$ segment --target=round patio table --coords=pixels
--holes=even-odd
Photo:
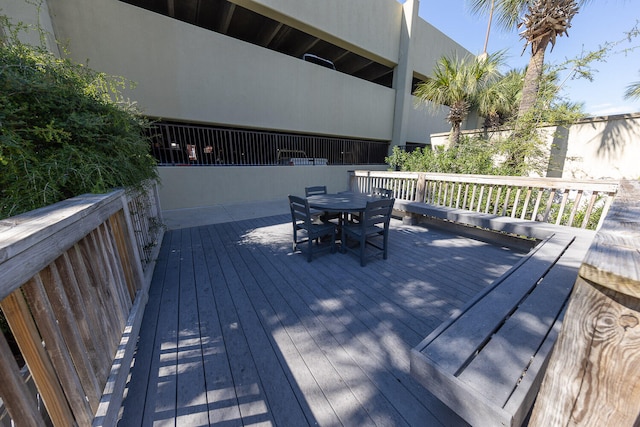
[[[345,192],[344,193],[315,195],[307,197],[310,207],[315,209],[334,212],[341,212],[344,214],[356,212],[362,212],[365,210],[367,202],[379,199],[379,197],[361,193]]]

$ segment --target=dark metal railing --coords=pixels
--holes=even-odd
[[[257,166],[270,165],[311,164],[337,164],[341,165],[384,164],[389,145],[388,141],[378,141],[280,133],[272,132],[234,129],[206,126],[165,123],[156,123],[152,129],[152,153],[160,165],[252,165]]]

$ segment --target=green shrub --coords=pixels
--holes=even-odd
[[[128,84],[125,80],[100,73],[66,59],[60,59],[41,47],[25,45],[13,37],[11,41],[0,45],[0,218],[5,218],[84,193],[103,193],[119,187],[135,187],[148,179],[157,179],[156,163],[149,153],[149,141],[145,131],[150,125],[129,103],[124,101],[120,92]]]
[[[440,146],[432,148],[417,149],[409,153],[397,147],[393,148],[392,155],[384,159],[391,167],[406,171],[445,173],[496,175],[506,175],[509,171],[503,169],[494,161],[494,157],[499,154],[496,146],[484,140],[477,138],[462,137],[457,145],[447,150]]]

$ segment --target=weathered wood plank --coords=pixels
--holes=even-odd
[[[23,356],[29,367],[52,421],[57,425],[74,425],[74,417],[68,405],[50,360],[41,344],[41,340],[25,299],[20,290],[16,290],[6,298],[0,301],[0,306],[5,316]]]
[[[153,349],[153,357],[151,365],[151,374],[157,377],[157,383],[150,382],[146,394],[154,396],[145,406],[144,423],[154,423],[173,422],[177,415],[176,403],[178,336],[178,321],[180,265],[182,256],[181,233],[177,232],[172,237],[163,284],[164,288],[161,297],[157,325],[157,333]]]
[[[640,384],[636,380],[640,375],[640,354],[638,343],[640,339],[640,300],[594,284],[578,277],[565,319],[562,331],[555,348],[530,421],[531,426],[565,425],[568,419],[573,425],[588,426],[601,426],[605,425],[626,426],[636,425],[640,409]]]
[[[86,274],[83,278],[87,286],[91,288],[95,294],[95,310],[100,310],[100,319],[103,326],[100,331],[104,336],[108,336],[109,340],[104,340],[105,350],[106,354],[111,357],[115,351],[115,346],[119,339],[121,332],[121,327],[116,313],[117,309],[116,305],[110,295],[109,290],[107,274],[103,265],[104,260],[99,245],[96,240],[94,233],[90,233],[83,239],[77,243],[74,255],[77,257],[75,261],[74,267]],[[108,369],[100,369],[97,376],[103,380],[106,380],[108,373]]]
[[[214,281],[214,293],[218,301],[219,313],[221,320],[224,341],[228,354],[228,360],[234,380],[234,387],[237,398],[242,422],[259,424],[275,423],[274,419],[269,407],[264,388],[259,375],[257,363],[253,358],[252,347],[254,352],[261,352],[263,341],[254,341],[251,331],[245,330],[248,326],[242,323],[243,315],[254,317],[250,306],[243,305],[238,306],[233,296],[235,289],[242,286],[234,266],[226,253],[226,242],[222,241],[216,227],[207,229],[213,246],[213,255],[219,264],[220,272],[219,280]]]
[[[204,227],[192,230],[193,246],[202,248],[194,252],[195,279],[197,296],[200,327],[203,365],[206,384],[206,397],[210,424],[223,424],[231,426],[241,426],[242,422],[232,374],[227,357],[228,355],[223,337],[221,319],[217,312],[219,303],[213,288],[222,280],[222,274],[216,261],[213,244]]]
[[[0,394],[11,418],[15,420],[20,420],[29,426],[42,427],[46,425],[42,417],[38,411],[37,405],[35,400],[29,392],[14,358],[12,351],[3,334],[0,334],[0,377],[3,379],[0,382]]]
[[[65,290],[65,294],[68,300],[69,309],[73,314],[74,321],[87,351],[86,355],[94,372],[101,372],[100,367],[110,366],[112,362],[104,344],[105,337],[101,332],[96,316],[96,305],[93,304],[95,300],[87,282],[83,282],[81,287],[76,277],[83,277],[82,271],[74,269],[69,254],[65,252],[55,263],[56,269]],[[92,409],[96,409],[100,396],[98,392],[95,403],[91,398]]]
[[[250,351],[259,373],[260,381],[260,388],[264,390],[265,402],[268,406],[276,424],[289,425],[303,425],[309,422],[301,408],[287,403],[297,399],[294,391],[291,387],[283,369],[272,370],[268,368],[282,363],[279,349],[270,342],[268,325],[263,325],[260,315],[260,305],[264,302],[263,298],[251,298],[248,288],[256,286],[255,281],[246,263],[242,260],[237,248],[237,235],[230,230],[228,225],[222,224],[217,230],[220,236],[218,241],[222,243],[225,249],[222,260],[233,264],[233,270],[229,269],[224,270],[225,277],[233,279],[229,285],[229,290],[240,319],[245,334],[250,343]],[[349,397],[345,396],[343,402],[348,401]]]
[[[313,320],[307,328],[314,337],[323,337],[318,343],[324,353],[334,354],[334,348],[338,346],[337,354],[344,354],[334,366],[357,366],[370,383],[370,396],[380,396],[362,404],[373,414],[384,412],[385,418],[376,420],[384,425],[385,420],[394,420],[394,425],[436,424],[440,423],[425,406],[425,391],[408,376],[407,343],[394,337],[402,325],[391,326],[390,318],[408,318],[409,313],[389,312],[385,315],[379,312],[379,307],[387,305],[383,300],[376,303],[377,296],[368,297],[367,288],[370,281],[367,276],[357,280],[347,273],[357,264],[347,256],[338,255],[318,258],[313,264],[322,264],[318,269],[300,259],[294,262],[286,257],[271,258],[270,263],[277,263],[272,267],[281,273],[282,280],[273,280],[274,284],[305,323]],[[391,251],[387,272],[390,278],[393,270],[403,268],[391,262],[395,253]],[[387,409],[387,403],[378,406],[374,403],[382,396],[397,409]],[[348,425],[357,424],[359,419],[347,417]],[[362,289],[354,293],[354,284],[362,284]],[[326,425],[324,418],[318,415],[319,425]],[[271,250],[263,249],[265,256],[272,255]],[[361,388],[369,383],[361,381]],[[373,265],[383,263],[371,263],[366,270]],[[342,413],[342,419],[350,415]],[[329,332],[333,338],[325,337]],[[438,402],[432,401],[437,408]],[[285,230],[285,239],[289,238]],[[330,385],[327,390],[334,390]]]
[[[71,357],[83,386],[84,392],[92,408],[92,413],[97,407],[102,391],[102,382],[98,383],[98,379],[88,356],[90,352],[86,346],[78,326],[78,319],[75,318],[73,310],[65,292],[65,287],[62,281],[55,263],[53,263],[38,275],[43,280],[39,284],[45,291],[49,304],[47,308],[54,315]],[[111,365],[111,359],[109,358],[98,372],[108,369]]]
[[[93,417],[94,410],[96,409],[101,391],[97,385],[95,376],[90,368],[87,371],[87,366],[77,366],[77,362],[82,362],[81,357],[76,357],[76,364],[74,365],[72,356],[63,335],[65,335],[54,314],[54,310],[45,291],[43,282],[39,274],[22,287],[49,354],[54,367],[65,392],[70,406],[77,421],[82,424],[89,425]],[[66,326],[63,322],[62,329]],[[79,375],[83,375],[82,381]]]
[[[85,260],[89,257],[87,241],[83,241],[79,242],[67,252],[70,265],[69,267],[78,283],[78,288],[82,296],[83,304],[86,308],[87,318],[90,322],[91,337],[95,342],[92,347],[96,349],[96,353],[90,356],[92,360],[92,365],[95,371],[101,373],[98,375],[107,375],[100,368],[108,365],[110,358],[109,347],[108,343],[112,342],[117,339],[117,331],[111,327],[110,317],[106,307],[101,302],[100,289],[95,280],[93,270]],[[69,285],[74,285],[70,275],[68,275]]]
[[[390,318],[405,319],[409,318],[410,314],[397,311],[385,310],[385,314],[376,319],[370,314],[378,312],[381,303],[385,308],[389,306],[383,301],[388,298],[386,295],[395,293],[391,286],[386,292],[382,291],[378,296],[372,288],[377,278],[378,281],[382,277],[387,277],[391,279],[399,285],[407,282],[411,282],[411,279],[404,279],[400,273],[413,270],[402,264],[410,251],[405,251],[400,248],[395,248],[396,250],[391,252],[389,263],[382,262],[378,263],[373,263],[365,269],[360,269],[354,272],[354,276],[341,274],[341,269],[336,269],[336,265],[342,265],[349,272],[348,265],[350,260],[347,258],[345,263],[344,257],[327,257],[320,258],[313,264],[326,262],[326,266],[331,269],[331,276],[327,279],[331,284],[327,287],[332,288],[342,283],[345,283],[344,290],[340,297],[340,306],[344,305],[349,307],[349,293],[354,285],[361,290],[362,296],[352,303],[356,307],[362,305],[370,298],[371,303],[362,310],[356,311],[359,313],[367,313],[370,319],[369,324],[363,329],[380,330],[380,337],[370,341],[367,349],[357,355],[363,360],[370,359],[374,346],[369,345],[373,341],[388,341],[390,336],[398,334],[401,323],[394,322],[396,325],[393,332],[385,333],[384,329],[380,329],[380,325],[386,323]],[[389,347],[395,349],[394,366],[402,366],[405,370],[404,376],[408,373],[408,348],[406,344],[399,346],[397,342]],[[406,394],[395,391],[386,396],[395,403],[393,404],[402,407],[404,403],[408,406],[415,406],[411,399],[406,397]],[[412,414],[407,416],[411,419],[411,415],[419,414],[419,410],[414,407],[412,411],[402,411],[403,415],[406,412]],[[437,235],[440,233],[426,232],[423,235],[432,237],[436,234],[434,240],[438,240]],[[364,274],[373,270],[374,266],[376,267],[380,266],[380,271],[372,271],[370,277]],[[311,282],[307,285],[317,292],[318,287]],[[416,310],[416,312],[425,312],[424,307],[419,302],[415,308],[422,307],[422,310]],[[433,250],[434,254],[442,251],[443,247],[441,246]],[[418,339],[418,333],[414,332],[411,335],[414,341]],[[423,295],[418,289],[414,289],[413,295]],[[394,255],[402,254],[401,259],[393,259]],[[384,370],[385,363],[381,361],[380,368]],[[288,260],[283,267],[286,268],[291,264]],[[388,356],[382,356],[380,360],[388,360]],[[412,278],[414,281],[418,279],[420,273]],[[424,395],[424,391],[420,392],[416,392],[416,395]],[[362,336],[362,331],[354,335],[357,336]],[[425,270],[425,275],[429,274],[430,270]],[[301,285],[296,285],[295,290],[299,289]],[[403,384],[411,381],[402,380]],[[402,395],[402,398],[394,399],[394,398]],[[313,279],[306,279],[305,282]],[[416,421],[410,424],[415,425]],[[406,339],[408,337],[404,336],[402,338]],[[406,306],[408,301],[403,304]],[[295,277],[296,273],[291,275]],[[444,317],[451,313],[447,313]],[[371,365],[368,361],[367,365]],[[394,375],[398,375],[397,371]],[[461,250],[464,248],[457,248]]]
[[[154,270],[152,278],[153,285],[149,289],[148,301],[146,305],[139,334],[135,361],[131,371],[131,379],[128,386],[128,391],[123,403],[123,413],[119,425],[123,427],[133,427],[143,425],[144,415],[149,412],[146,407],[155,407],[156,390],[159,384],[159,378],[157,374],[158,363],[154,353],[158,321],[160,314],[161,299],[165,284],[165,276],[169,263],[172,233],[167,233],[160,248],[158,255],[158,261]],[[147,424],[152,424],[152,416],[146,419]]]
[[[103,262],[101,263],[104,267],[106,274],[106,280],[103,284],[106,288],[114,302],[119,325],[118,331],[121,332],[126,323],[133,300],[127,289],[126,280],[122,268],[122,263],[116,248],[111,227],[109,222],[104,222],[93,232],[100,247],[99,254],[102,258]],[[114,342],[114,352],[119,340],[119,339]]]
[[[0,221],[0,230],[3,234],[0,243],[0,299],[2,299],[38,272],[48,265],[85,235],[93,230],[121,207],[119,196],[121,191],[102,195],[86,195],[71,199],[15,217]],[[46,217],[46,221],[41,220]]]
[[[135,238],[127,231],[134,230],[128,210],[128,204],[123,199],[123,206],[124,210],[118,212],[111,216],[110,220],[113,233],[113,237],[116,244],[117,252],[122,263],[122,269],[125,276],[130,299],[131,300],[135,299],[136,292],[144,286],[144,274],[142,268],[142,262],[135,245]]]
[[[580,270],[580,275],[587,280],[636,298],[640,298],[640,253],[638,249],[640,245],[640,229],[638,216],[640,211],[640,181],[622,181],[620,192],[611,206],[607,219],[597,234]]]
[[[481,304],[471,306],[453,323],[440,333],[437,340],[433,336],[431,343],[421,351],[428,358],[436,362],[441,369],[454,375],[468,362],[468,358],[474,355],[476,351],[482,347],[514,309],[518,303],[536,284],[530,278],[540,278],[553,265],[563,251],[571,243],[572,238],[561,235],[555,235],[541,245],[527,262],[525,268],[519,268],[503,279],[493,287],[491,293],[484,296]]]
[[[129,373],[134,354],[136,343],[136,339],[141,325],[147,294],[143,292],[138,292],[131,310],[128,321],[124,328],[122,336],[112,364],[110,372],[103,390],[99,406],[95,412],[92,424],[93,427],[111,426],[117,423]]]
[[[182,230],[180,273],[179,277],[178,326],[177,356],[176,409],[176,424],[183,425],[205,425],[209,423],[209,419],[204,370],[202,359],[201,335],[195,277],[195,269],[203,266],[194,266],[194,251],[201,249],[193,246],[190,229]]]
[[[521,256],[487,244],[454,236],[441,231],[408,226],[392,229],[389,260],[370,262],[364,270],[351,257],[340,254],[318,256],[312,263],[291,252],[291,228],[289,215],[276,217],[203,227],[188,231],[191,239],[188,245],[177,231],[168,232],[162,250],[172,259],[158,263],[164,270],[175,269],[173,273],[155,275],[121,422],[122,427],[145,424],[134,413],[146,405],[146,423],[172,421],[179,411],[156,408],[157,393],[161,387],[175,388],[180,383],[166,377],[158,378],[159,350],[149,351],[150,342],[163,336],[162,316],[189,319],[179,330],[197,321],[193,313],[172,313],[178,310],[152,301],[166,298],[158,292],[184,292],[167,288],[181,284],[195,288],[196,296],[180,293],[197,299],[195,304],[174,303],[196,312],[200,333],[202,368],[192,368],[204,372],[209,421],[233,425],[251,424],[340,425],[459,425],[464,423],[412,378],[409,371],[409,352],[418,341],[468,300],[474,292],[486,286]],[[139,398],[139,369],[143,371],[146,395]],[[473,285],[461,279],[473,269]],[[158,333],[154,339],[145,329],[149,325]],[[448,266],[454,257],[460,258],[460,266]],[[147,315],[157,318],[155,322],[147,322]],[[176,354],[185,355],[178,344]]]
[[[289,299],[279,289],[287,278],[282,275],[263,259],[265,262],[247,262],[248,266],[257,265],[253,277],[261,277],[266,273],[269,277],[273,276],[273,280],[261,282],[260,288],[272,305],[277,315],[283,317],[282,322],[286,331],[296,345],[287,355],[291,356],[298,349],[316,381],[326,392],[331,389],[332,384],[344,383],[352,392],[357,401],[356,408],[362,407],[365,411],[344,407],[345,393],[341,393],[340,406],[332,405],[342,418],[348,413],[350,418],[342,422],[348,424],[373,422],[377,424],[387,424],[400,425],[405,422],[385,398],[373,392],[359,380],[365,374],[359,365],[357,359],[351,359],[347,352],[327,330],[323,323],[310,314],[307,305],[293,298],[288,305],[284,305],[283,297]],[[343,365],[349,360],[353,360],[351,369],[336,370],[337,366]],[[297,317],[303,328],[288,326]],[[279,349],[288,348],[292,345],[288,339],[286,345],[279,345]],[[292,274],[290,278],[299,283],[295,278],[304,276],[304,272],[300,275]],[[338,400],[332,395],[327,398],[333,402]],[[294,374],[297,378],[304,375],[303,373]],[[321,420],[320,424],[325,425],[327,420]],[[332,351],[321,351],[330,347]],[[270,275],[265,269],[272,270]],[[290,359],[286,357],[287,366]],[[329,276],[324,280],[332,280]],[[305,397],[309,394],[305,391]]]
[[[636,380],[640,373],[640,278],[638,250],[640,246],[640,181],[622,181],[618,194],[580,269],[561,332],[531,419],[531,425],[538,426],[571,424],[585,426],[607,425],[626,426],[637,425],[640,418],[640,387]]]
[[[461,381],[500,406],[504,406],[513,395],[514,391],[518,389],[520,380],[527,374],[526,369],[545,341],[549,339],[555,340],[557,333],[550,337],[549,333],[563,311],[563,307],[567,301],[576,276],[577,266],[572,269],[557,264],[542,280],[520,305],[514,315],[508,318],[504,324],[458,377]]]

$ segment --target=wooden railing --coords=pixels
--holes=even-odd
[[[350,171],[349,190],[359,192],[369,192],[374,186],[393,190],[395,198],[429,204],[527,220],[539,221],[580,228],[599,229],[617,191],[618,181],[608,180],[600,180],[594,181],[539,178],[427,173],[371,171]]]
[[[530,420],[530,426],[570,425],[579,426],[637,426],[640,420],[640,389],[638,382],[640,371],[640,181],[622,181],[619,192],[603,225],[596,235],[579,270],[558,340],[556,344]]]
[[[155,185],[149,191],[130,195],[122,190],[103,195],[83,195],[15,217],[0,221],[0,308],[11,332],[0,336],[0,395],[4,409],[18,425],[43,426],[51,422],[57,426],[115,425],[146,301],[155,248],[159,247],[162,237]],[[25,371],[33,380],[36,393],[25,381]],[[39,398],[44,404],[44,412],[38,409]],[[26,368],[20,366],[23,358]]]

